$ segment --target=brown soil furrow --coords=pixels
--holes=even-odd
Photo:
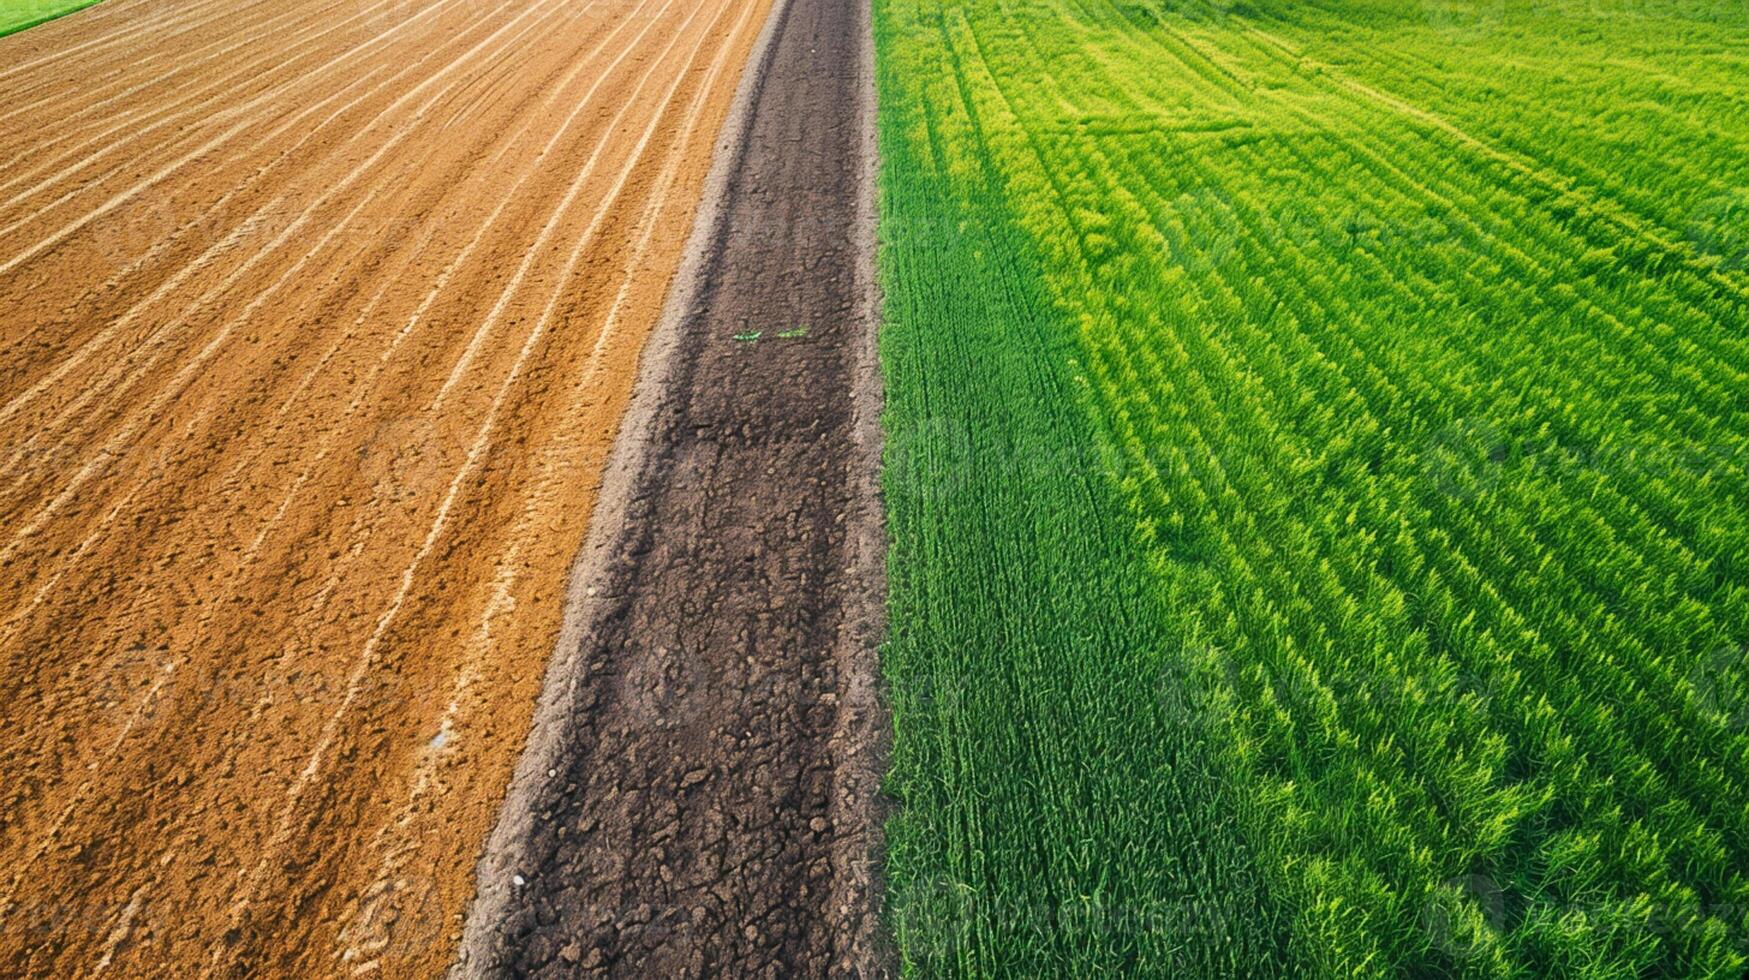
[[[575,478],[557,465],[546,470],[546,478],[524,507],[512,535],[510,551],[495,564],[499,571],[488,610],[467,648],[471,658],[457,678],[440,731],[448,731],[453,711],[478,677],[480,666],[489,650],[494,620],[508,608],[512,585],[516,577],[519,545],[537,530],[530,525],[539,517],[538,501],[559,496],[564,480]],[[568,386],[572,394],[594,390],[606,348],[618,337],[617,329],[634,281],[631,274],[647,262],[650,248],[657,243],[659,209],[647,209],[636,247],[620,280],[622,284],[604,319],[602,330],[587,359],[581,384]],[[441,756],[435,751],[423,759],[413,790],[393,827],[399,840],[382,848],[387,855],[367,895],[393,896],[392,883],[401,864],[397,859],[410,852],[415,833],[429,828],[408,829],[413,820],[412,806],[429,791],[431,775]],[[659,196],[665,201],[673,191],[684,157],[670,154],[657,181]],[[703,121],[705,105],[699,99],[688,105],[680,140],[688,145]],[[359,923],[377,924],[392,909],[395,916],[407,912],[386,898],[366,909],[361,906]],[[701,92],[714,91],[729,63],[727,49],[717,52]],[[368,944],[349,944],[344,958],[358,958],[353,954],[371,951]],[[569,447],[561,447],[549,455],[562,458]],[[743,9],[743,21],[755,10],[750,6]],[[365,960],[361,968],[375,961]]]
[[[103,55],[137,45],[148,33],[174,39],[173,30],[223,17],[225,0],[200,0],[168,10],[151,0],[121,0],[115,3],[85,9],[20,36],[11,46],[18,63],[0,72],[0,84],[15,76],[28,75],[43,79],[42,69],[55,63],[75,58],[95,69],[101,66]],[[45,81],[34,87],[27,83],[14,83],[13,87],[22,92],[53,84]],[[74,33],[85,39],[69,44],[62,32]],[[263,6],[269,0],[257,0],[251,7]],[[40,57],[27,57],[33,52],[42,53]]]
[[[0,229],[0,240],[39,220],[49,226],[29,236],[20,234],[22,249],[0,261],[0,274],[8,273],[65,240],[78,231],[176,174],[182,168],[222,149],[237,135],[260,127],[264,113],[274,108],[273,102],[315,81],[307,75],[323,76],[349,61],[359,60],[384,39],[380,36],[343,51],[320,66],[290,77],[243,102],[231,106],[202,120],[202,130],[219,121],[239,121],[149,174],[146,178],[119,190],[89,207],[82,204],[72,221],[48,218],[55,208],[90,190],[95,195],[109,192],[101,182],[84,184],[45,205],[38,201],[25,216]],[[519,23],[538,12],[532,7],[496,28],[490,35],[430,76],[404,98],[410,97],[457,67],[471,62],[485,46],[500,39]],[[389,116],[387,111],[378,115],[378,121]],[[439,8],[430,7],[417,17]]]
[[[46,237],[73,220],[87,224],[19,262],[35,242],[6,237],[0,294],[20,299],[0,327],[33,366],[0,386],[0,453],[27,463],[0,502],[8,514],[0,653],[13,723],[0,729],[0,973],[335,974],[360,966],[390,975],[430,974],[447,962],[480,839],[514,761],[560,617],[559,583],[581,541],[599,468],[630,390],[636,355],[661,303],[732,87],[765,6],[714,0],[602,0],[586,15],[562,0],[503,0],[499,13],[481,4],[407,0],[396,13],[432,27],[370,47],[332,24],[333,4],[310,1],[276,8],[300,16],[281,38],[309,54],[299,80],[278,72],[235,89],[216,120],[160,128],[117,152],[121,173],[81,193],[84,215],[0,211],[0,222]],[[160,234],[115,236],[108,203],[127,193],[149,198],[167,214]],[[67,87],[83,73],[76,54],[43,63]],[[209,85],[217,61],[186,74],[188,85]],[[106,75],[117,91],[171,92]],[[166,56],[151,41],[135,51],[142,65]],[[62,26],[61,45],[90,40]]]
[[[162,350],[152,342],[162,336],[185,340],[192,339],[190,333],[171,329],[184,325],[174,314],[151,333],[143,337],[124,337],[132,351],[127,358],[113,365],[96,386],[88,386],[76,396],[72,404],[51,420],[33,417],[28,421],[40,436],[76,417],[87,433],[95,432],[87,400],[102,394],[121,404],[127,391],[117,383],[123,376],[136,379],[146,374],[152,361],[175,350]],[[303,210],[264,247],[247,255],[246,261],[223,280],[180,308],[209,309],[255,265],[271,268],[267,261],[273,251],[304,240],[296,233],[312,221],[311,210],[331,200],[344,200],[343,191],[366,176],[365,171],[378,161],[387,160],[387,166],[407,166],[389,152],[414,131],[407,127],[394,139],[380,147],[369,160],[354,166],[338,187],[331,188]],[[259,228],[258,220],[264,216],[288,217],[292,210],[284,194],[271,200],[231,230],[231,236]],[[226,237],[202,254],[193,265],[182,270],[165,285],[177,285],[204,269],[208,259],[236,251],[234,237]],[[133,320],[145,304],[130,307],[117,322],[105,327],[105,336],[114,335]],[[412,121],[423,120],[442,95],[442,91],[412,113]],[[88,346],[56,367],[63,372],[91,353]],[[325,244],[344,228],[351,217],[330,229],[319,244]],[[297,271],[295,267],[283,271],[268,293],[282,285]],[[401,107],[399,102],[379,112],[377,119],[386,118]],[[10,420],[11,402],[0,413],[0,424]],[[299,261],[308,262],[316,256],[313,250]],[[139,360],[147,359],[148,369],[138,369]],[[32,390],[53,390],[53,386],[37,385]],[[537,30],[538,22],[525,27],[525,32]],[[251,309],[267,297],[259,294]],[[462,65],[461,58],[449,65],[450,69]],[[166,293],[154,293],[153,298],[162,298]],[[409,92],[400,102],[417,93]]]
[[[0,194],[15,194],[4,206],[9,207],[56,182],[68,180],[158,129],[200,118],[208,109],[234,97],[239,80],[257,80],[269,73],[295,69],[297,48],[316,48],[327,36],[379,14],[399,0],[379,0],[344,17],[327,20],[322,30],[267,46],[248,36],[198,57],[192,54],[184,61],[189,77],[203,83],[189,91],[180,91],[175,72],[115,93],[64,116],[65,125],[52,138],[32,140],[30,159],[38,163],[32,170],[20,169],[0,184]],[[294,9],[283,13],[256,28],[269,34],[281,23],[297,23],[303,12]],[[56,156],[46,151],[76,137],[81,139]],[[49,94],[34,109],[65,99],[64,94]],[[245,60],[230,57],[234,52],[253,49],[254,56]],[[72,125],[73,121],[93,114],[90,128]],[[123,113],[99,112],[117,102],[123,103]],[[223,63],[230,73],[222,75],[210,69],[211,63]],[[159,100],[152,88],[164,88],[172,97]],[[22,192],[11,189],[30,180],[39,181]]]
[[[233,324],[246,321],[265,299],[287,282],[302,264],[317,253],[311,252],[300,259],[299,263],[284,271],[278,279],[264,292],[256,297],[235,319],[226,323],[226,327],[214,341],[209,343],[207,349],[201,353],[208,356],[214,348],[216,341],[221,340]],[[174,395],[178,392],[174,383],[177,379],[186,379],[193,376],[199,366],[198,362],[191,365],[185,364],[177,373],[167,393],[162,391],[158,400],[137,417],[148,418],[158,413],[166,397]],[[359,202],[342,222],[326,230],[323,235],[324,242],[335,234],[370,202],[369,197]],[[298,229],[295,225],[283,232],[276,242],[286,240]],[[100,454],[99,460],[114,455],[117,446],[111,445]],[[93,463],[88,463],[78,471],[81,477],[92,472]],[[23,875],[27,869],[21,867],[14,872],[15,879]],[[59,826],[53,828],[45,837],[52,840]],[[254,258],[263,258],[271,252],[271,247],[258,255]],[[80,481],[76,476],[71,488],[76,489]],[[10,555],[10,547],[5,551],[0,551],[0,556]],[[4,902],[10,895],[0,895],[0,902]],[[386,153],[389,146],[379,149],[379,154]],[[65,490],[58,500],[67,498]]]
[[[164,238],[191,230],[189,226],[179,226],[169,222],[172,212],[172,200],[160,200],[152,207],[144,208],[144,214],[126,216],[128,220],[119,222],[125,237],[116,237],[113,228],[105,243],[109,247],[133,248],[144,242],[152,243],[154,252],[161,247]],[[289,148],[275,141],[279,134],[298,124],[306,116],[317,111],[325,105],[343,97],[351,86],[335,86],[332,93],[314,104],[306,103],[300,112],[283,120],[246,151],[253,153],[265,145],[273,145],[279,154],[258,164],[252,178],[252,183],[269,173],[271,165],[280,163],[293,150],[315,135],[321,129],[305,127],[303,137]],[[405,73],[416,71],[418,66],[403,64],[402,69],[377,86],[378,91]],[[387,64],[376,64],[358,78],[359,82],[381,75]],[[358,105],[369,92],[346,103],[346,110]],[[204,226],[218,223],[212,214],[202,215]],[[323,121],[322,126],[332,123],[336,117],[332,115]],[[136,220],[141,227],[135,228],[128,226]]]
[[[167,222],[146,234],[135,234],[123,218],[124,233],[111,242],[121,246],[120,255],[141,248],[138,256],[100,282],[85,285],[80,295],[58,312],[44,311],[38,320],[19,319],[20,338],[7,338],[21,357],[53,361],[56,372],[72,369],[60,352],[79,335],[56,336],[57,344],[39,343],[33,348],[24,342],[47,327],[77,327],[88,305],[100,298],[112,305],[149,286],[153,287],[143,303],[155,302],[199,269],[210,252],[222,249],[226,236],[248,236],[256,231],[250,218],[233,223],[218,219],[226,205],[259,182],[246,179],[207,203],[209,210],[198,222],[181,223]],[[280,146],[276,158],[255,172],[260,177],[364,101],[389,87],[400,75],[385,75],[383,65],[369,71],[364,80],[379,79],[374,87],[340,106],[313,126],[301,127],[304,134],[288,146]],[[270,138],[299,124],[304,116],[317,113],[349,93],[344,88],[313,104],[268,134]],[[19,405],[53,386],[40,380],[23,396],[13,396],[0,410],[0,424],[4,424]],[[174,268],[176,275],[165,281],[164,274],[173,270],[152,268],[152,262],[161,257],[177,262],[183,257],[178,247],[197,252],[196,257]],[[123,315],[133,317],[140,304],[135,303]],[[115,332],[107,327],[102,336]]]
[[[283,272],[279,279],[274,283],[275,287],[286,281],[289,275]],[[331,227],[328,231],[328,234],[331,234],[336,230]],[[283,232],[281,238],[287,237]],[[272,289],[270,286],[269,293]],[[304,257],[307,259],[309,256]],[[354,210],[357,211],[356,207]]]
[[[873,352],[871,87],[866,12],[855,0],[785,0],[746,79],[663,328],[650,349],[588,544],[572,573],[567,620],[511,795],[483,859],[457,974],[466,976],[612,974],[631,976],[874,974],[885,964],[875,946],[874,875],[880,718],[872,650],[881,594],[879,508],[874,492],[878,383]]]
[[[165,319],[149,334],[132,337],[121,332],[152,305],[161,301],[216,259],[248,256],[247,252],[237,248],[238,240],[282,227],[288,217],[281,198],[257,207],[255,211],[239,215],[235,223],[214,221],[209,215],[205,222],[218,236],[218,240],[110,323],[72,355],[60,357],[48,377],[37,381],[31,388],[0,406],[0,424],[10,424],[12,414],[29,401],[44,394],[65,390],[58,387],[59,376],[74,369],[82,359],[100,352],[100,345],[115,337],[137,357],[139,345],[157,337],[162,332],[181,325],[176,318]],[[276,156],[253,171],[249,179],[227,190],[211,205],[216,209],[249,188],[259,185],[298,149],[346,113],[414,69],[410,67],[379,82],[371,91],[361,94],[305,131],[294,143],[279,148]],[[61,411],[54,424],[65,421],[73,413],[88,419],[88,398],[117,395],[110,376],[103,384],[77,392],[71,407]],[[347,93],[342,89],[267,133],[266,140],[290,129],[305,115],[316,112]],[[32,422],[40,437],[53,430],[38,418]],[[131,276],[141,270],[137,262],[122,270]],[[179,307],[199,306],[205,299],[178,303]],[[174,238],[183,238],[190,228],[184,227],[175,230]],[[154,251],[164,246],[162,242],[153,245]],[[79,302],[92,295],[88,291]]]
[[[368,54],[447,6],[437,3],[381,33],[369,37],[335,55],[332,48],[315,52],[329,59],[318,67],[283,58],[274,71],[254,74],[246,85],[230,89],[225,105],[216,113],[202,114],[189,126],[180,128],[165,141],[147,141],[137,129],[125,146],[131,153],[128,170],[137,175],[141,162],[150,159],[165,160],[201,140],[224,122],[240,118],[249,125],[234,126],[174,159],[165,170],[153,175],[160,180],[181,165],[210,153],[253,152],[269,142],[278,129],[241,152],[226,145],[239,133],[259,134],[263,122],[278,121],[282,127],[292,119],[276,120],[270,114],[300,108],[299,116],[309,112],[307,101],[301,97],[305,90],[345,90],[332,84],[332,72],[358,64],[369,64]],[[82,221],[102,212],[119,198],[131,199],[154,182],[150,180],[122,189],[97,181],[86,180],[53,202],[34,202],[21,220],[0,230],[7,233],[30,221],[48,221],[53,206],[65,203],[77,195],[122,191],[108,200],[96,201],[97,207],[75,214]],[[467,29],[486,28],[495,25],[488,12],[481,11]],[[47,240],[56,240],[78,226],[53,225]],[[469,4],[451,0],[450,8],[469,9]],[[319,72],[320,81],[308,76]],[[408,65],[417,71],[423,65]],[[8,207],[20,202],[15,198]]]
[[[276,408],[268,425],[277,430],[290,411],[299,404],[320,371],[349,346],[344,336],[330,345],[313,368],[303,374],[290,394]],[[238,563],[248,567],[267,535],[284,516],[312,471],[306,467],[273,510],[273,516],[259,529]],[[274,447],[264,440],[248,449],[221,477],[221,483],[229,485],[243,469],[259,461],[260,455]],[[495,223],[511,199],[507,193],[455,261],[464,261],[485,237],[488,229]],[[63,566],[76,563],[94,542],[107,533],[109,523],[121,508],[119,504],[80,544],[74,554],[63,560]],[[363,381],[366,390],[385,361],[408,335],[407,328],[395,333],[387,346],[378,352],[369,377]],[[590,58],[617,37],[617,30],[605,36],[592,53],[580,59],[555,94],[590,67]],[[454,262],[439,274],[421,309],[426,309],[440,295],[456,267]],[[59,582],[59,574],[42,585],[38,593],[13,620],[37,607]],[[387,288],[386,280],[374,293],[358,315],[355,326],[378,307]],[[600,76],[573,108],[572,120],[592,103],[603,81]],[[324,438],[313,454],[317,464],[331,453],[335,444],[333,438]],[[343,417],[351,418],[366,400],[357,394],[348,405]],[[561,130],[542,148],[543,153],[551,151],[565,133]],[[513,145],[506,141],[487,165],[493,165]],[[12,619],[0,625],[0,637],[14,624]],[[525,171],[514,192],[530,176]],[[433,229],[428,225],[420,234],[428,237]],[[308,454],[311,447],[305,443],[301,448]],[[606,320],[612,323],[612,310]]]
[[[507,376],[502,380],[455,476],[449,482],[442,503],[419,548],[401,574],[399,587],[364,643],[349,675],[345,695],[323,725],[315,746],[287,795],[292,813],[331,752],[345,715],[355,707],[365,678],[384,638],[419,578],[419,569],[428,559],[444,531],[464,485],[483,460],[502,411],[551,321],[544,312],[522,343]],[[576,179],[475,335],[476,342],[490,331],[546,246],[563,213],[572,207],[599,159],[595,154]],[[575,256],[593,244],[602,216],[610,213],[622,188],[684,76],[678,73],[612,191],[602,199],[606,206],[596,212],[596,218],[577,241],[576,253],[559,278],[561,282],[570,278]],[[237,883],[242,887],[233,913],[239,926],[265,872],[286,845],[294,823],[282,817],[253,871]],[[627,99],[609,129],[615,128],[638,102],[636,96],[670,50],[678,44],[691,20],[690,14]],[[440,415],[447,395],[479,347],[471,342],[438,393],[430,412]],[[500,575],[494,574],[493,600],[480,622],[488,624],[497,605]],[[690,55],[695,58],[708,36],[701,34]],[[521,546],[515,533],[510,536],[513,551]],[[597,151],[608,146],[604,139]]]
[[[252,231],[261,231],[272,227],[270,223],[258,220],[263,216],[258,212],[254,215],[248,215],[247,219],[243,219],[232,231],[240,231],[246,235]],[[52,385],[48,385],[42,381],[38,381],[37,385],[23,396],[27,398],[39,394],[44,390],[52,390]],[[121,325],[126,325],[125,321],[124,324],[108,324],[100,335],[100,339],[110,339]],[[176,281],[172,279],[170,283],[165,283],[151,296],[145,297],[145,301],[156,301],[164,297],[163,290]],[[70,365],[70,359],[63,359],[56,367],[56,371],[66,371]],[[225,254],[231,252],[231,248],[226,247],[227,243],[220,243],[220,247],[215,247],[216,254]],[[131,320],[140,310],[137,305],[135,309],[130,307],[123,320]],[[17,404],[10,404],[0,409],[0,413],[7,415],[15,408]],[[73,411],[84,413],[84,405],[79,402],[75,402],[72,407]],[[101,394],[115,394],[109,386],[104,384],[101,388]],[[195,264],[205,264],[206,259],[210,259],[212,254],[202,255]],[[183,268],[177,276],[188,276],[194,269]],[[85,349],[80,351],[78,355],[85,355],[91,353],[90,346],[88,342]],[[135,343],[135,338],[126,338],[126,343]],[[168,329],[168,325],[161,324],[158,329]],[[230,197],[235,191],[227,191],[226,198]],[[279,215],[263,215],[269,219]],[[308,140],[310,133],[306,133],[303,140]],[[87,394],[79,394],[80,400]],[[277,160],[272,162],[276,165],[281,162]],[[251,228],[258,224],[260,228]],[[187,306],[187,303],[182,303],[182,306]]]
[[[249,32],[240,36],[235,29],[221,29],[209,51],[164,52],[157,66],[161,72],[116,91],[96,84],[72,93],[49,90],[38,101],[21,106],[12,125],[5,124],[12,116],[0,117],[0,145],[37,164],[34,169],[15,173],[0,187],[9,196],[2,208],[11,209],[30,196],[59,185],[87,183],[75,178],[86,169],[126,149],[126,162],[137,165],[144,137],[166,123],[178,123],[176,133],[196,136],[214,112],[229,113],[243,101],[240,96],[258,94],[264,89],[299,79],[305,55],[329,57],[334,50],[317,42],[387,7],[380,3],[359,9],[346,19],[325,15],[313,21],[308,10],[285,10],[262,22],[235,25]],[[31,126],[44,110],[55,112],[62,123],[47,140]],[[82,136],[86,141],[57,157],[46,152],[58,143]],[[100,144],[96,140],[105,134],[122,134],[124,138]],[[12,189],[34,177],[38,181],[20,192]],[[107,148],[94,153],[81,151],[95,144]],[[131,71],[119,77],[126,80],[138,77]],[[247,61],[236,53],[256,55]],[[158,125],[143,125],[156,118]]]
[[[151,70],[143,76],[126,70],[107,73],[100,66],[88,65],[93,77],[76,91],[56,93],[53,83],[45,80],[34,87],[18,86],[18,99],[0,113],[0,146],[28,143],[28,131],[19,131],[20,123],[51,107],[63,115],[69,129],[98,109],[157,88],[182,98],[205,90],[221,77],[244,77],[233,60],[225,65],[226,72],[216,77],[211,67],[216,58],[232,52],[263,52],[276,47],[262,36],[288,25],[308,32],[331,29],[342,22],[331,11],[346,8],[332,0],[326,0],[330,5],[327,21],[311,25],[297,9],[261,2],[230,7],[216,3],[210,23],[215,29],[177,39],[125,63]],[[119,44],[116,50],[124,61],[131,50],[137,54],[142,36],[170,42],[165,26],[168,11],[134,5],[128,13],[138,38]],[[154,100],[120,106],[135,111],[158,109]],[[226,27],[243,27],[249,32],[240,36]],[[352,10],[380,9],[375,3]]]

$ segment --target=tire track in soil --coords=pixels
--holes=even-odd
[[[875,649],[884,594],[884,538],[877,494],[879,382],[874,342],[872,45],[867,10],[854,0],[789,0],[773,10],[727,125],[682,269],[645,360],[585,548],[570,576],[567,616],[526,751],[484,857],[455,976],[883,974],[890,960],[878,940],[878,785],[885,749],[885,713],[877,698]]]

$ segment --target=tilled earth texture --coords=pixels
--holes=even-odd
[[[623,520],[599,520],[574,576],[572,618],[506,812],[481,867],[481,889],[458,972],[476,976],[859,976],[881,971],[871,892],[880,744],[872,636],[878,624],[882,551],[875,486],[878,383],[872,324],[872,97],[867,12],[857,0],[779,0],[726,132],[726,149],[677,296],[651,348],[602,508],[623,507]]]
[[[765,0],[115,0],[0,40],[0,832],[0,975],[434,976],[452,963],[478,857],[522,748],[561,623],[565,589],[647,335],[657,322],[745,62],[768,17]],[[798,345],[713,346],[699,371],[731,415],[768,379],[826,363],[838,312]],[[773,417],[682,439],[675,465],[708,468],[738,437],[774,449],[827,439],[832,413],[783,409],[787,387],[760,391]],[[579,785],[613,781],[649,801],[666,792],[643,741],[620,744],[612,775],[596,751],[594,714],[579,725]],[[792,778],[801,830],[761,859],[801,883],[831,837],[806,830],[822,789]],[[745,604],[668,588],[655,594],[671,616],[711,615],[712,643],[759,627]],[[716,271],[725,301],[813,311],[733,273]],[[671,513],[663,495],[658,523],[741,515],[759,498],[698,501]],[[760,511],[824,549],[844,533],[810,511]],[[729,583],[806,597],[776,569],[750,564]],[[643,848],[623,857],[628,890],[657,880]],[[819,759],[788,752],[760,772],[817,774]],[[565,804],[608,821],[631,809],[625,797]],[[671,623],[641,604],[626,613],[641,638]],[[728,751],[697,733],[674,752],[705,761]],[[561,850],[553,865],[582,875],[594,851]],[[766,604],[771,621],[796,614],[788,597]],[[624,847],[621,825],[604,823],[602,844]],[[725,798],[719,811],[737,819],[749,803]],[[818,397],[839,383],[821,366]],[[818,635],[786,625],[786,643]]]

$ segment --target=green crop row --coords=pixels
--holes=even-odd
[[[1693,3],[1624,12],[1503,0],[1416,8],[1339,0],[1313,5],[878,0],[892,637],[885,652],[895,723],[889,905],[905,963],[916,974],[1741,976],[1749,961],[1749,271],[1744,265],[1749,29],[1739,11]]]

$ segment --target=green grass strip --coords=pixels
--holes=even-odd
[[[0,37],[16,33],[94,5],[101,0],[9,0],[0,0]]]
[[[927,89],[952,80],[910,71],[887,4],[877,4],[883,162],[880,265],[886,300],[881,342],[886,388],[885,496],[889,511],[891,634],[883,653],[896,735],[889,787],[903,805],[888,827],[888,910],[908,974],[922,976],[1240,975],[1242,970],[1285,970],[1279,930],[1242,828],[1245,804],[1224,789],[1206,711],[1176,665],[1184,661],[1171,617],[1148,593],[1148,574],[1102,466],[1073,367],[1076,331],[1040,293],[1038,259],[985,172],[949,163],[942,132],[969,125],[968,117]]]

